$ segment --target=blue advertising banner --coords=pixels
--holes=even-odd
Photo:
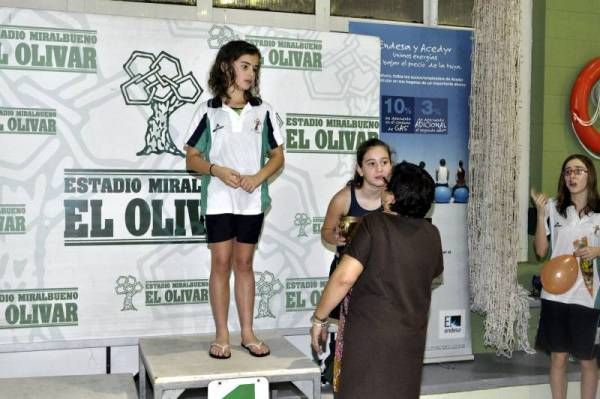
[[[432,221],[440,231],[444,254],[443,284],[433,292],[427,335],[425,362],[451,361],[472,358],[466,238],[466,205],[469,190],[464,186],[454,192],[453,187],[468,185],[467,167],[468,159],[469,105],[471,66],[472,31],[367,23],[350,22],[349,32],[380,37],[381,50],[380,101],[380,116],[381,138],[391,146],[395,153],[395,160],[399,162],[403,160],[422,165],[436,180],[436,202],[431,213]],[[463,163],[459,174],[459,162]]]
[[[450,185],[454,184],[453,174],[457,171],[458,161],[463,161],[463,168],[467,169],[468,156],[467,152],[469,125],[469,98],[470,90],[472,31],[461,30],[350,22],[350,32],[381,37],[381,136],[396,150],[396,159],[415,163],[424,162],[427,170],[434,176],[440,159],[444,158],[451,173]]]

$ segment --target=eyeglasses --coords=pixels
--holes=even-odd
[[[584,174],[584,173],[588,173],[588,170],[581,168],[576,168],[572,169],[564,169],[562,173],[564,177],[568,177],[571,175],[580,176]]]

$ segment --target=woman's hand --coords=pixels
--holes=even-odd
[[[319,355],[321,355],[325,352],[323,350],[326,342],[327,334],[327,330],[321,325],[317,324],[313,324],[310,330],[311,342],[312,349]]]
[[[322,236],[327,236],[328,238],[326,241],[331,244],[337,246],[342,246],[346,245],[346,238],[342,235],[340,233],[341,230],[338,223],[335,227],[329,228],[322,227]]]
[[[345,237],[341,234],[340,235],[341,230],[339,224],[334,228],[334,234],[336,241],[336,246],[342,246],[346,245],[347,242]]]
[[[249,193],[251,193],[262,183],[257,175],[242,175],[240,181],[240,187],[245,191]]]
[[[600,247],[583,247],[579,249],[578,249],[574,252],[574,256],[579,257],[583,260],[592,260],[600,255]]]
[[[545,208],[548,201],[548,199],[546,195],[542,193],[537,193],[533,188],[530,190],[530,194],[531,198],[537,209],[538,218],[543,217],[545,218]]]
[[[240,188],[240,174],[233,169],[224,166],[212,165],[212,171],[213,175],[221,180],[225,184],[230,187],[235,188]]]
[[[388,191],[383,191],[381,195],[381,200],[384,213],[385,212],[391,213],[391,208],[390,210],[391,205],[395,203],[395,198],[394,194]]]

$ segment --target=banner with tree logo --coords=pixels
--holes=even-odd
[[[163,334],[204,333],[214,330],[208,298],[209,255],[200,214],[200,179],[186,171],[183,150],[187,128],[199,103],[211,97],[206,84],[208,71],[219,47],[233,38],[254,42],[263,52],[261,96],[273,106],[285,137],[286,167],[271,183],[270,192],[273,199],[255,257],[256,287],[255,325],[258,329],[305,327],[325,284],[333,251],[322,244],[319,232],[330,199],[353,175],[356,146],[379,133],[379,40],[358,35],[246,26],[213,25],[208,23],[1,8],[0,13],[0,313],[0,346],[21,343],[131,337]],[[240,329],[233,316],[231,329]]]

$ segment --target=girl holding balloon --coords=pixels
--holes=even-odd
[[[595,398],[598,384],[598,368],[596,357],[599,353],[597,333],[600,314],[600,298],[598,294],[599,280],[596,257],[600,256],[600,196],[597,189],[597,177],[595,168],[591,160],[585,155],[573,154],[566,158],[562,166],[556,198],[548,198],[542,193],[531,192],[532,199],[537,209],[537,221],[534,245],[536,254],[543,259],[551,248],[551,259],[543,268],[547,270],[558,266],[559,261],[565,264],[571,263],[579,266],[572,269],[574,273],[572,285],[566,286],[559,281],[546,280],[541,295],[542,304],[536,343],[536,348],[550,354],[551,363],[550,372],[550,385],[553,399],[565,399],[567,394],[567,377],[566,373],[569,354],[577,358],[581,369],[581,398]],[[574,255],[574,258],[562,255]]]

